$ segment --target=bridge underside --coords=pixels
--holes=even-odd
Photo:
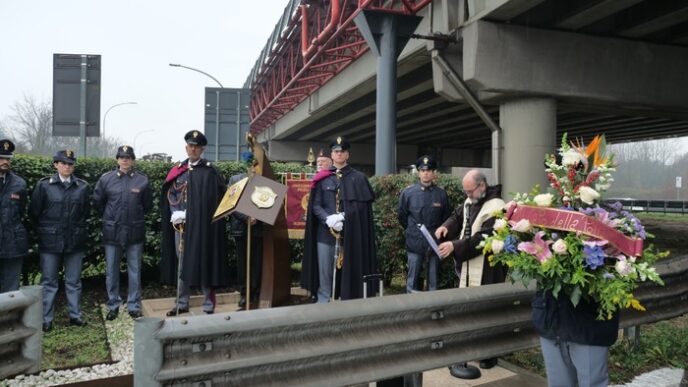
[[[518,146],[521,153],[538,153],[531,161],[518,160],[523,166],[542,166],[542,152],[552,152],[564,132],[587,141],[596,134],[605,133],[608,141],[614,143],[683,136],[688,136],[688,38],[688,5],[679,1],[593,1],[517,0],[489,1],[437,0],[418,13],[425,18],[415,32],[422,35],[440,33],[454,40],[443,49],[428,40],[412,39],[399,58],[397,97],[397,167],[407,166],[422,154],[434,154],[444,167],[512,168],[517,156],[507,154]],[[360,166],[373,165],[375,130],[375,81],[376,57],[367,52],[262,133],[262,139],[269,142],[271,158],[282,160],[303,160],[309,146],[316,149],[338,135],[347,136],[354,145],[351,162]],[[441,69],[433,55],[442,57],[478,100],[485,111],[501,128],[499,141]],[[520,191],[524,189],[512,181],[509,188]],[[516,180],[531,180],[528,176],[519,176]]]

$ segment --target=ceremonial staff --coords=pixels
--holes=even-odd
[[[179,233],[178,254],[178,262],[177,281],[176,304],[176,316],[179,316],[179,307],[180,289],[182,270],[184,251],[184,222],[183,222],[176,225],[173,224],[173,228]]]

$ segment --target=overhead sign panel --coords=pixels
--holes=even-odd
[[[53,54],[53,136],[80,136],[80,126],[82,114],[82,108],[85,108],[86,126],[86,137],[98,137],[100,126],[101,59],[101,55],[63,54]],[[82,91],[85,91],[85,95],[82,101]],[[82,90],[82,82],[86,87]]]
[[[208,140],[205,152],[205,157],[212,160],[238,160],[245,141],[246,134],[249,130],[249,113],[250,89],[234,88],[205,88],[205,109],[204,132]],[[219,97],[219,111],[218,106],[218,95]],[[219,148],[215,145],[219,143]],[[219,136],[217,129],[219,127]]]

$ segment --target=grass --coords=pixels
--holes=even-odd
[[[688,214],[684,215],[680,214],[673,214],[669,213],[665,214],[661,213],[647,213],[639,212],[634,214],[641,220],[669,221],[688,222]]]
[[[626,383],[630,381],[636,376],[660,368],[667,367],[688,369],[688,361],[688,315],[684,315],[674,319],[642,326],[639,345],[633,346],[628,339],[620,339],[611,348],[608,362],[610,374],[610,382],[615,384]],[[515,353],[504,358],[508,361],[542,376],[546,376],[541,352],[539,348]]]
[[[63,287],[58,294],[55,303],[55,315],[52,331],[44,334],[43,341],[43,352],[42,369],[53,369],[68,368],[110,362],[111,358],[104,324],[100,312],[99,304],[104,302],[103,293],[89,287],[84,286],[81,305],[82,311],[82,318],[89,324],[84,327],[70,326],[68,316],[65,295]]]

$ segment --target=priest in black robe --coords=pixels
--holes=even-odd
[[[378,266],[376,252],[372,205],[375,196],[366,176],[348,165],[350,144],[340,136],[331,145],[331,155],[334,165],[328,170],[322,170],[314,177],[308,206],[304,245],[304,256],[301,278],[301,286],[317,296],[319,302],[327,302],[334,297],[344,300],[363,297],[364,276],[377,273]],[[377,290],[376,284],[368,284],[367,294],[374,294]],[[335,276],[335,282],[333,290],[333,276]]]
[[[160,266],[162,283],[177,285],[178,262],[181,262],[180,295],[174,308],[168,312],[166,316],[174,316],[178,313],[186,313],[189,309],[190,287],[200,288],[204,295],[203,311],[208,314],[213,314],[215,307],[215,288],[228,286],[229,280],[226,241],[225,222],[224,218],[212,223],[213,215],[226,189],[222,175],[210,162],[201,157],[208,139],[202,133],[194,130],[185,135],[187,159],[171,168],[163,185],[161,201],[162,255]]]

